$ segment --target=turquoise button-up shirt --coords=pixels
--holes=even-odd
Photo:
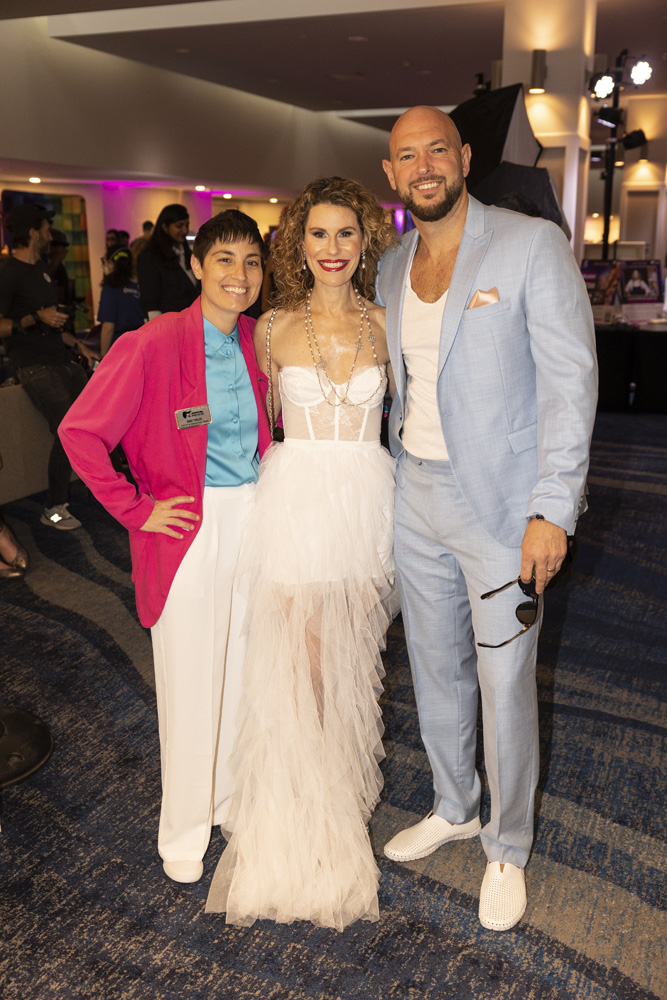
[[[256,481],[259,462],[258,453],[258,418],[256,401],[240,343],[238,326],[228,335],[223,334],[208,320],[204,317],[205,357],[205,372],[208,401],[212,419],[208,427],[205,485],[220,487],[236,486]]]

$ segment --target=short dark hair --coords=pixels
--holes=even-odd
[[[219,213],[201,226],[194,241],[192,253],[202,265],[211,248],[217,243],[229,243],[239,241],[244,241],[257,245],[263,259],[264,251],[264,245],[256,222],[246,214],[235,209],[230,209]]]

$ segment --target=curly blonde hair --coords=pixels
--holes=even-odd
[[[335,176],[312,181],[283,213],[272,252],[276,292],[273,297],[273,305],[293,311],[303,303],[314,284],[314,278],[309,268],[303,269],[305,229],[309,213],[315,205],[329,204],[351,209],[355,214],[362,233],[367,239],[364,268],[358,267],[352,278],[353,287],[366,299],[374,300],[378,262],[385,251],[398,245],[398,234],[373,194],[356,182]]]

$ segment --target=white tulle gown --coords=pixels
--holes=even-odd
[[[314,368],[288,366],[279,373],[286,441],[272,446],[262,462],[254,507],[247,524],[238,580],[248,599],[247,650],[237,744],[232,760],[237,791],[229,824],[231,836],[215,872],[206,910],[225,913],[228,924],[247,925],[262,917],[283,923],[301,919],[338,930],[358,919],[378,919],[378,874],[366,826],[381,792],[382,724],[378,702],[382,669],[380,654],[387,627],[396,611],[392,555],[394,461],[378,441],[387,378],[374,366],[352,375],[347,402],[333,406],[323,398]]]

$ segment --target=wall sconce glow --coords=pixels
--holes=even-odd
[[[614,78],[608,73],[597,74],[592,78],[590,83],[592,96],[600,100],[604,100],[612,94],[615,86]]]
[[[649,145],[647,140],[641,147],[640,151],[639,162],[647,162],[649,154]]]
[[[29,183],[36,184],[42,183],[41,182],[41,178],[37,177],[30,177],[29,179]]]
[[[278,200],[276,197],[272,197],[268,200],[272,204],[277,204]]]
[[[652,68],[646,60],[642,59],[635,64],[631,69],[630,74],[633,83],[637,86],[645,84],[650,78],[652,74]]]
[[[232,194],[230,193],[225,193],[221,196],[225,199],[228,200],[232,198]]]
[[[592,218],[595,219],[599,218],[599,213],[596,212],[592,214]]]
[[[206,190],[205,186],[203,185],[196,185],[195,188],[196,191],[201,192]]]
[[[535,49],[532,54],[532,58],[531,75],[529,91],[530,94],[543,94],[545,91],[546,65],[546,50],[540,49]]]

